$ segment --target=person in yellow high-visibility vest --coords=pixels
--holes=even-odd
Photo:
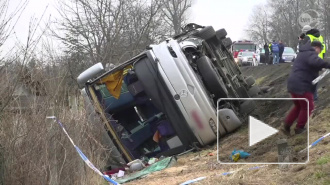
[[[302,29],[302,31],[304,35],[302,39],[304,40],[304,43],[308,42],[309,40],[311,44],[314,41],[318,41],[322,43],[323,47],[323,48],[320,54],[319,55],[320,58],[324,59],[326,51],[326,47],[324,43],[324,39],[322,35],[321,35],[319,30],[317,29],[312,29],[309,25],[305,25]]]
[[[305,25],[302,29],[302,35],[300,36],[300,40],[302,40],[301,44],[306,44],[306,43],[310,44],[314,41],[318,41],[321,42],[322,46],[323,46],[322,50],[319,54],[318,56],[322,59],[324,59],[326,51],[326,46],[325,46],[323,37],[318,29],[312,29],[311,26],[307,25]],[[314,101],[317,101],[318,97],[317,90],[317,83],[316,85],[314,95]]]

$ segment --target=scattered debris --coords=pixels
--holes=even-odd
[[[125,172],[121,170],[120,169],[117,175],[118,178],[123,177],[125,174]]]
[[[180,184],[181,185],[186,185],[194,183],[198,181],[200,181],[206,178],[207,177],[198,177],[200,178],[193,179]]]
[[[122,167],[124,168],[117,168],[107,171],[104,172],[104,174],[110,176],[119,172],[120,170],[125,171],[129,169],[130,168],[126,168]]]
[[[269,165],[264,165],[262,166],[257,166],[246,169],[249,171],[250,170],[257,170],[268,166]],[[237,171],[233,171],[225,172],[221,174],[218,174],[224,176],[236,173],[237,172],[241,170],[235,170]]]
[[[198,155],[190,159],[190,161],[194,161],[199,160],[200,156]]]
[[[130,169],[131,172],[139,171],[143,169],[144,167],[145,169],[145,165],[141,162],[136,162],[131,164],[129,169]]]
[[[150,159],[149,159],[148,163],[149,165],[153,164],[159,160],[156,158],[152,158]]]
[[[133,173],[125,175],[123,178],[116,180],[120,183],[124,183],[138,179],[143,177],[151,173],[162,170],[169,167],[173,166],[176,162],[176,158],[174,157],[168,157],[164,159],[156,162],[153,164],[139,171],[137,171]],[[138,162],[143,162],[140,160],[135,160],[135,163],[129,163],[131,166],[135,164],[142,164]]]
[[[137,159],[130,162],[126,164],[129,166],[130,166],[134,163],[144,163],[139,159]]]
[[[242,150],[237,150],[236,152],[235,148],[231,155],[231,160],[236,162],[240,159],[244,159],[250,156],[250,154]]]

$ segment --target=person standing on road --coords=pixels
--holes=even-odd
[[[279,42],[279,56],[280,62],[284,62],[283,58],[282,57],[284,50],[285,45],[283,43],[281,39]]]
[[[286,133],[290,132],[290,128],[295,120],[297,120],[297,125],[295,129],[295,133],[298,134],[302,133],[306,130],[305,127],[308,117],[312,112],[314,108],[313,93],[315,90],[315,85],[311,84],[313,80],[318,77],[318,72],[323,68],[330,68],[330,62],[326,62],[317,55],[322,51],[323,47],[322,43],[318,41],[314,41],[310,44],[306,44],[300,46],[298,55],[293,65],[288,81],[287,88],[293,99],[294,98],[303,98],[307,99],[309,103],[303,100],[293,100],[294,106],[290,111],[285,120],[284,129]],[[309,110],[307,107],[309,104]]]
[[[323,49],[322,50],[318,56],[323,59],[325,56],[326,51],[326,47],[324,41],[324,40],[318,29],[312,29],[311,26],[307,25],[305,25],[302,29],[302,33],[299,40],[300,40],[299,45],[303,45],[308,43],[309,44],[314,41],[319,41],[323,45]],[[317,101],[318,97],[317,90],[317,83],[316,86],[315,91],[313,97],[314,95],[314,101]]]
[[[269,48],[267,43],[266,42],[264,46],[265,56],[265,64],[268,64],[269,62]]]
[[[273,64],[279,64],[279,58],[280,60],[279,55],[279,50],[280,52],[279,47],[279,45],[274,39],[271,45],[271,51],[273,55]]]

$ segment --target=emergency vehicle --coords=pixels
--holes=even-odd
[[[237,59],[239,52],[242,52],[247,51],[254,52],[255,54],[256,50],[256,45],[253,41],[245,40],[240,40],[238,41],[234,41],[231,48],[232,53],[234,58]]]

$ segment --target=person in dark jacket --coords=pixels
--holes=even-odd
[[[281,39],[279,42],[279,53],[280,63],[285,61],[282,59],[282,57],[284,51],[284,47],[285,47]]]
[[[293,99],[294,98],[304,98],[308,100],[309,104],[303,100],[293,100],[295,106],[291,110],[285,120],[284,129],[286,132],[290,132],[290,128],[295,120],[297,120],[297,125],[295,129],[295,133],[299,134],[305,131],[305,125],[307,121],[308,115],[310,115],[314,108],[313,94],[315,90],[315,85],[311,84],[313,80],[318,77],[318,72],[324,68],[330,68],[330,62],[326,62],[317,55],[322,51],[323,47],[322,43],[318,41],[315,41],[310,44],[301,45],[296,59],[294,63],[288,80],[287,88]],[[308,110],[307,105],[310,105]]]
[[[309,44],[314,41],[319,41],[322,43],[323,47],[322,51],[320,52],[318,56],[323,59],[325,55],[326,49],[324,42],[323,36],[321,35],[319,30],[314,28],[313,30],[309,25],[307,25],[302,28],[302,33],[299,40],[300,40],[299,45],[300,48],[300,45]],[[316,86],[314,94],[314,101],[318,100],[317,87],[317,83]]]
[[[267,43],[266,42],[264,46],[265,56],[265,64],[268,64],[270,59],[269,58],[269,47]]]

